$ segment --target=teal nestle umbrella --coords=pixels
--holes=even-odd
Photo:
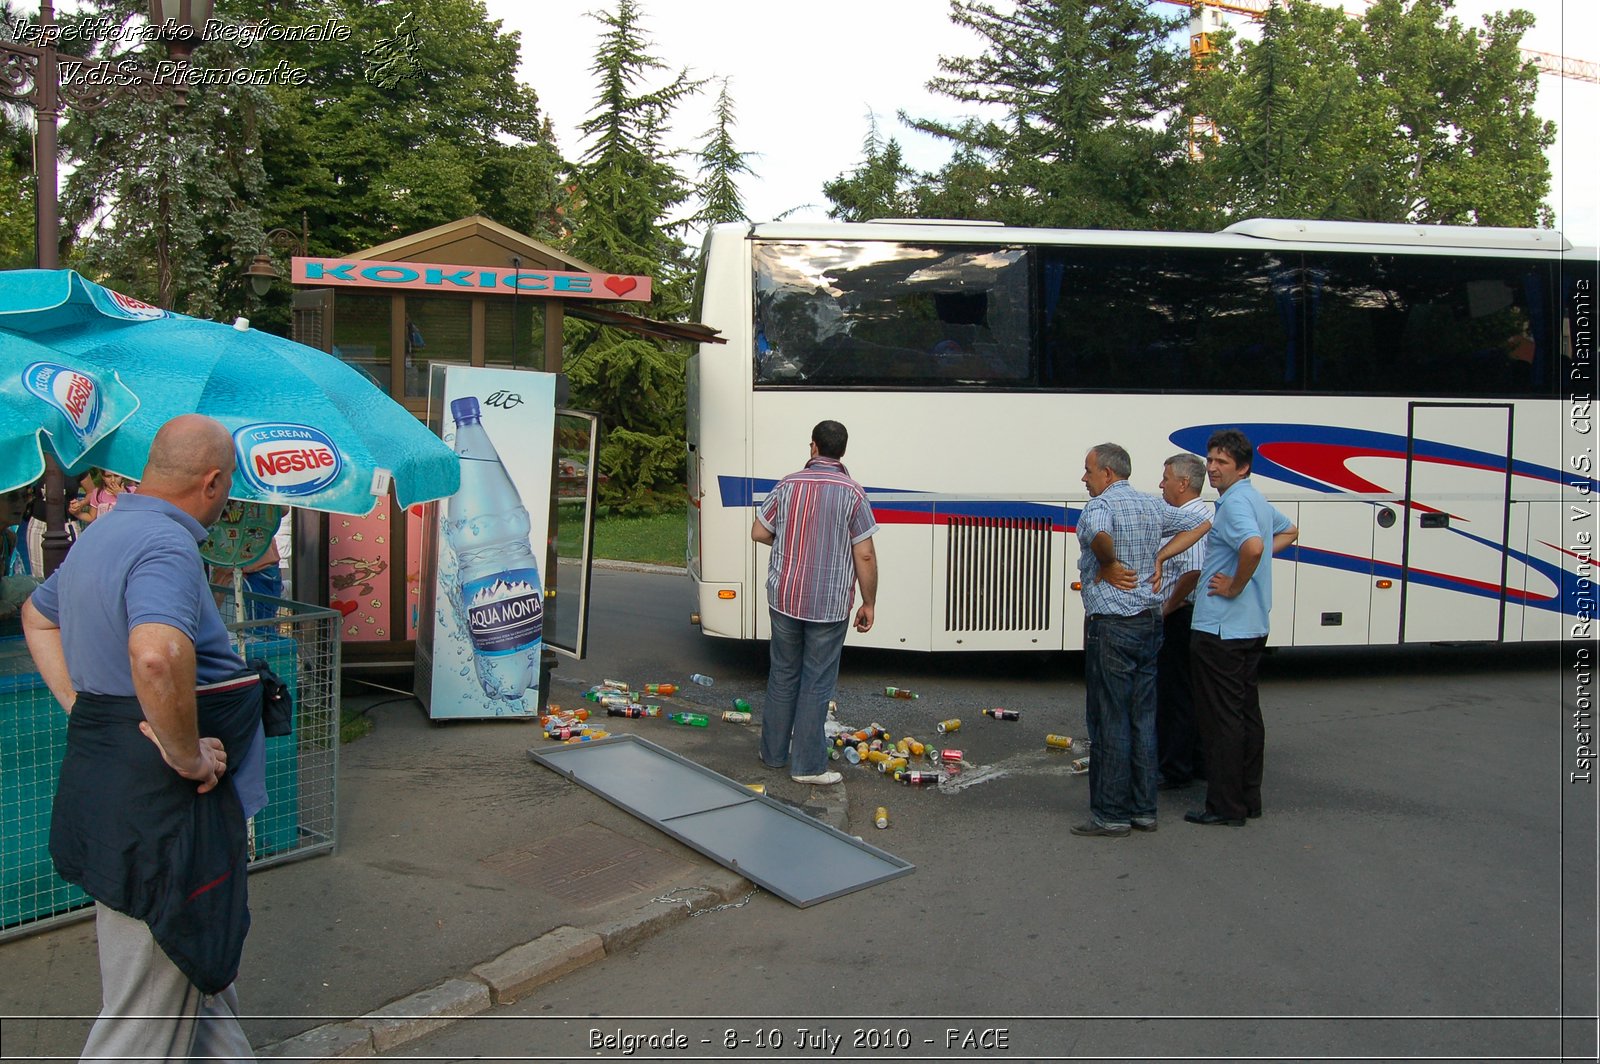
[[[202,413],[222,422],[234,436],[237,465],[231,496],[236,499],[356,515],[368,513],[392,483],[401,506],[454,495],[459,485],[458,459],[419,420],[352,368],[324,352],[238,324],[234,327],[161,310],[102,287],[69,270],[0,272],[0,426],[0,486],[15,487],[36,477],[42,467],[41,430],[69,474],[99,466],[138,480],[151,443],[161,424],[182,413]]]

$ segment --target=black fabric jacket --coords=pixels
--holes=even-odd
[[[180,970],[204,993],[219,993],[235,980],[248,927],[246,826],[239,798],[227,778],[206,794],[197,793],[197,783],[178,776],[137,726],[145,718],[137,698],[79,693],[69,720],[68,740],[53,807],[50,851],[59,875],[108,907],[148,924],[157,943]],[[222,739],[230,766],[239,764],[261,718],[261,688],[258,674],[248,671],[226,690],[208,690],[197,696],[199,735]]]

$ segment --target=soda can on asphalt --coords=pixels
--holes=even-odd
[[[907,768],[908,762],[907,758],[901,756],[899,757],[892,757],[878,763],[878,770],[882,773],[892,775]]]
[[[1070,764],[1069,769],[1074,774],[1083,774],[1089,771],[1090,758],[1086,756],[1075,759]]]
[[[889,815],[886,807],[881,806],[876,808],[874,816],[874,820],[875,826],[879,829],[886,829],[889,824]]]
[[[1056,734],[1047,734],[1043,740],[1047,748],[1061,750],[1071,750],[1073,747],[1073,740],[1071,736]]]
[[[946,763],[960,763],[963,759],[962,751],[959,750],[946,748],[940,752],[940,761]]]
[[[748,724],[751,720],[751,713],[747,711],[730,710],[722,712],[721,719],[725,722],[739,724]]]
[[[957,731],[961,728],[961,720],[957,717],[937,723],[936,729],[939,734],[944,734]]]

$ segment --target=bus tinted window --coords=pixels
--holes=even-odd
[[[889,385],[906,388],[1017,384],[1032,381],[1029,254],[1020,248],[945,247],[889,242],[757,242],[754,247],[754,378],[757,386]]]
[[[1319,392],[1457,396],[1553,395],[1553,373],[1558,355],[1554,343],[1557,310],[1549,265],[1499,258],[1416,255],[1320,254],[1306,257],[1305,283],[1312,366],[1310,388]]]
[[[1042,249],[1042,304],[1045,316],[1044,381],[1048,387],[1129,391],[1197,391],[1220,392],[1300,390],[1302,347],[1300,340],[1297,271],[1271,255],[1182,249],[1073,247]]]

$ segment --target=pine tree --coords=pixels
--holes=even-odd
[[[1182,19],[1162,17],[1140,0],[1019,0],[1008,12],[976,0],[952,0],[951,19],[984,40],[984,51],[973,57],[943,57],[930,89],[962,102],[999,110],[1001,117],[950,122],[908,119],[914,127],[949,141],[957,152],[950,165],[917,190],[922,212],[952,217],[978,216],[1016,225],[1152,228],[1167,222],[1172,191],[1184,163],[1183,138],[1175,110],[1189,60],[1171,40]]]
[[[893,137],[883,141],[876,114],[868,112],[868,132],[863,142],[863,158],[849,174],[841,174],[824,185],[823,193],[832,204],[828,212],[830,217],[849,222],[857,222],[886,217],[909,217],[918,214],[911,186],[916,176],[904,162],[901,147]]]
[[[733,137],[733,128],[736,123],[733,101],[730,94],[728,79],[723,78],[714,109],[714,126],[702,134],[706,145],[697,154],[700,180],[695,191],[702,207],[690,220],[697,225],[708,225],[724,222],[748,220],[738,183],[739,176],[754,174],[748,161],[755,153],[737,151]]]
[[[665,141],[675,107],[702,87],[682,71],[658,88],[643,87],[650,75],[667,67],[651,53],[639,5],[632,0],[619,0],[615,11],[593,15],[605,27],[591,69],[599,83],[597,102],[580,128],[588,144],[574,172],[573,253],[579,259],[612,272],[653,276],[653,299],[641,312],[668,320],[687,314],[692,261],[672,217],[692,193]],[[599,460],[606,478],[600,500],[624,512],[649,512],[681,496],[684,470],[685,352],[681,345],[667,344],[590,323],[572,322],[569,329],[571,353],[564,365],[579,404],[600,413],[608,430]]]

